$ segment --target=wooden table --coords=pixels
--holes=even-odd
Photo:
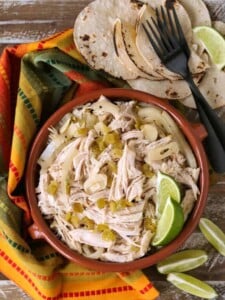
[[[74,21],[79,12],[90,0],[34,0],[0,0],[0,53],[4,47],[13,44],[35,41],[53,34],[64,29],[73,27]],[[191,272],[191,274],[205,281],[214,286],[220,295],[218,299],[225,299],[225,258],[218,254],[206,241],[197,229],[185,243],[182,248],[194,248],[205,249],[209,254],[209,259],[205,266]],[[225,232],[225,176],[217,176],[215,184],[210,189],[207,206],[204,212],[204,216],[209,218],[219,225]],[[159,275],[156,271],[154,267],[145,270],[145,273],[149,276],[161,293],[160,299],[166,300],[187,299],[198,299],[183,293],[165,281],[165,277]],[[0,274],[0,300],[7,299],[24,300],[31,299],[25,293],[12,282]],[[210,9],[211,13],[213,19],[225,20],[225,0],[205,0]]]

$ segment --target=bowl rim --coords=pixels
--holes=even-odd
[[[64,105],[51,115],[43,125],[37,134],[31,146],[27,162],[25,176],[25,181],[26,195],[34,223],[37,226],[45,240],[58,252],[69,260],[87,268],[105,272],[107,271],[114,272],[122,272],[146,268],[152,266],[176,251],[188,238],[197,226],[206,204],[209,186],[209,182],[208,161],[202,144],[197,132],[179,111],[173,107],[165,100],[156,97],[144,92],[131,89],[117,88],[107,88],[94,91],[81,96],[76,97]],[[65,114],[77,106],[96,100],[102,95],[111,98],[125,98],[149,103],[159,107],[167,111],[176,122],[188,141],[195,155],[199,169],[200,167],[199,184],[200,194],[193,210],[185,224],[181,232],[172,242],[158,250],[154,253],[137,259],[133,261],[120,263],[107,262],[96,260],[86,257],[71,249],[58,239],[54,233],[50,229],[43,217],[37,204],[37,198],[35,192],[35,184],[34,180],[35,172],[37,166],[36,162],[47,140],[50,126],[55,126]]]

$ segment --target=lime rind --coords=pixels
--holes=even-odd
[[[167,280],[178,288],[190,294],[203,298],[208,299],[212,299],[218,296],[216,292],[213,287],[212,287],[206,283],[190,275],[185,274],[183,273],[175,272],[168,275],[167,276]]]
[[[170,242],[179,234],[183,227],[184,223],[184,216],[183,211],[179,203],[178,203],[169,197],[167,200],[161,216],[158,221],[156,232],[156,233],[153,239],[152,244],[154,246],[163,246],[169,243]]]
[[[213,222],[206,218],[201,218],[199,222],[199,227],[201,231],[205,237],[209,242],[221,255],[225,256],[225,235],[223,231],[215,224]]]
[[[195,269],[203,264],[207,261],[208,257],[207,253],[203,250],[195,249],[190,250],[188,249],[189,250],[184,250],[174,254],[170,256],[161,262],[157,264],[157,271],[163,274],[168,274],[172,272],[184,272]]]

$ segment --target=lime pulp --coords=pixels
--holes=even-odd
[[[187,249],[189,250],[184,250],[176,253],[170,256],[161,262],[157,264],[157,271],[163,274],[168,274],[172,272],[185,272],[196,268],[200,266],[206,262],[208,258],[208,257],[207,253],[203,250],[196,249],[191,250]]]
[[[180,203],[181,199],[181,194],[179,186],[177,182],[170,176],[166,174],[159,172],[158,171],[157,180],[157,210],[159,214],[161,214],[163,210],[168,197],[170,197],[177,202]]]
[[[225,235],[223,231],[215,224],[213,222],[206,218],[201,218],[199,222],[199,227],[201,231],[205,237],[215,248],[221,255],[225,256]]]
[[[167,280],[178,288],[186,292],[199,297],[207,299],[212,299],[216,297],[217,295],[216,291],[211,286],[204,282],[192,276],[183,273],[175,272],[171,273],[167,276]]]
[[[169,243],[170,242],[179,234],[183,227],[184,221],[184,216],[183,211],[179,203],[178,203],[171,198],[169,197],[167,200],[161,216],[160,217],[157,224],[156,233],[153,239],[152,244],[154,246],[163,246]]]

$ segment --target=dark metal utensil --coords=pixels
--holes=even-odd
[[[225,125],[210,106],[193,81],[188,65],[188,61],[190,57],[190,51],[182,30],[177,14],[173,6],[169,8],[165,8],[161,6],[160,11],[156,8],[156,18],[151,18],[151,21],[146,20],[146,24],[142,24],[150,42],[156,53],[167,68],[172,71],[182,76],[187,82],[192,92],[201,121],[204,125],[208,133],[208,135],[204,142],[205,149],[207,153],[210,162],[214,170],[219,173],[225,173]]]

